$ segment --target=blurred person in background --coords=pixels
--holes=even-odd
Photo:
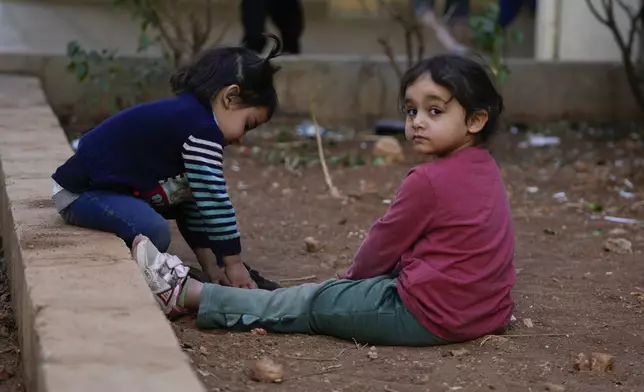
[[[499,0],[499,25],[504,29],[508,27],[517,17],[524,6],[528,6],[530,10],[533,14],[536,10],[536,0]]]
[[[270,17],[280,34],[282,41],[284,54],[298,54],[301,52],[300,41],[304,28],[304,21],[303,8],[300,0],[242,0],[241,5],[241,15],[244,32],[242,42],[245,47],[257,52],[262,52],[266,43],[266,39],[264,34],[265,30],[266,19]]]
[[[435,32],[438,40],[451,52],[455,54],[461,54],[467,51],[467,46],[470,46],[472,35],[468,26],[468,20],[470,13],[470,0],[446,0],[442,18],[437,18],[435,11],[435,0],[413,0],[413,5],[416,15],[422,24],[432,28]]]

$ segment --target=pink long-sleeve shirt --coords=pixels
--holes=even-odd
[[[444,158],[419,165],[410,171],[404,180],[394,201],[384,216],[373,224],[347,272],[347,279],[365,279],[389,273],[398,268],[397,290],[404,304],[420,323],[437,336],[449,341],[458,341],[474,339],[496,331],[509,323],[514,305],[510,293],[515,281],[515,272],[513,264],[514,246],[514,233],[509,204],[504,184],[495,161],[483,147],[471,147]]]

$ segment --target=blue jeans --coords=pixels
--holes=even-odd
[[[145,201],[126,194],[103,191],[89,191],[82,194],[71,204],[62,211],[61,215],[67,223],[82,227],[113,233],[123,240],[130,249],[135,237],[140,234],[147,236],[161,252],[166,252],[171,242],[171,234],[167,219],[175,219],[182,235],[191,248],[202,247],[209,247],[201,245],[208,242],[202,234],[189,231],[185,222],[182,205],[160,213]]]

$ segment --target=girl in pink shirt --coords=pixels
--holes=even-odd
[[[168,317],[172,318],[196,311],[200,328],[225,328],[246,330],[261,327],[274,332],[320,334],[377,345],[429,346],[473,339],[498,331],[508,324],[513,310],[513,302],[510,295],[515,279],[513,263],[514,235],[509,205],[501,175],[494,160],[484,146],[494,131],[504,103],[484,68],[474,60],[447,54],[424,60],[406,72],[401,81],[400,103],[406,117],[406,135],[418,153],[428,157],[428,161],[412,169],[403,181],[396,197],[386,214],[372,225],[350,268],[337,279],[271,291],[242,289],[202,283],[188,278],[188,268],[178,258],[159,252],[147,238],[140,236],[135,240],[132,251],[157,301]]]

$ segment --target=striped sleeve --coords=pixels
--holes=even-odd
[[[204,233],[211,242],[211,248],[223,256],[241,254],[240,234],[237,227],[235,212],[227,192],[227,188],[223,173],[223,150],[221,145],[211,140],[196,137],[192,134],[183,145],[182,155],[187,176],[195,203],[187,205],[187,228],[192,231]]]

